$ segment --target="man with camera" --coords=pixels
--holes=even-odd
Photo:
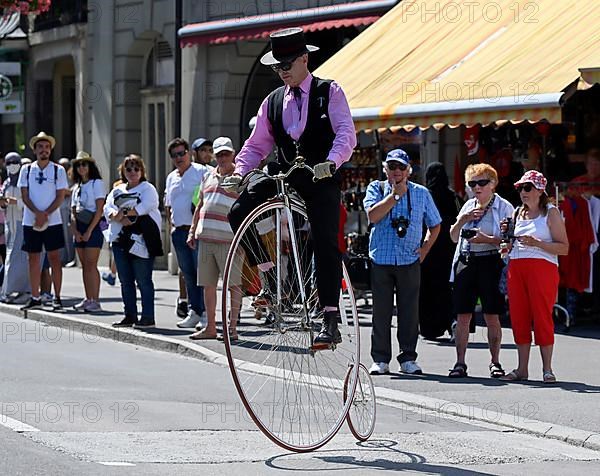
[[[397,309],[397,337],[401,351],[397,358],[402,372],[409,374],[421,374],[422,370],[416,362],[417,357],[416,348],[418,336],[418,312],[420,277],[420,266],[439,234],[441,218],[428,189],[409,181],[411,170],[408,154],[403,149],[394,149],[388,153],[384,165],[387,181],[374,181],[369,184],[364,201],[364,208],[372,225],[369,244],[369,254],[372,261],[371,277],[373,297],[373,315],[371,345],[371,356],[374,362],[370,370],[371,374],[388,374],[391,357],[391,324],[395,294]],[[428,229],[423,239],[423,222]]]

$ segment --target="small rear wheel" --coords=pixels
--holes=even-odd
[[[347,416],[347,420],[350,430],[357,440],[362,441],[366,441],[372,434],[374,430],[376,417],[376,401],[374,388],[371,377],[367,369],[363,364],[359,364],[358,375],[354,397]],[[353,376],[352,365],[348,370],[344,386],[344,399],[347,399],[347,388],[351,387],[350,383]]]

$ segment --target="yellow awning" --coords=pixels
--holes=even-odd
[[[437,123],[453,125],[510,121],[561,121],[560,100],[563,89],[580,78],[589,86],[589,80],[597,81],[597,67],[600,62],[600,0],[497,0],[493,2],[473,2],[469,0],[404,0],[315,71],[316,76],[334,79],[341,84],[348,98],[357,129],[410,125],[428,127]]]

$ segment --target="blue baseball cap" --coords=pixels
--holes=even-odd
[[[200,137],[195,140],[194,141],[191,146],[191,150],[196,150],[203,146],[204,145],[212,145],[212,141],[208,139]]]
[[[394,161],[400,162],[407,166],[410,165],[410,159],[407,153],[403,150],[398,148],[393,150],[389,151],[386,157],[385,162]]]

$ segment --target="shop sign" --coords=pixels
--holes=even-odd
[[[11,95],[13,90],[13,86],[11,81],[8,77],[1,74],[0,75],[0,100],[8,98]]]

